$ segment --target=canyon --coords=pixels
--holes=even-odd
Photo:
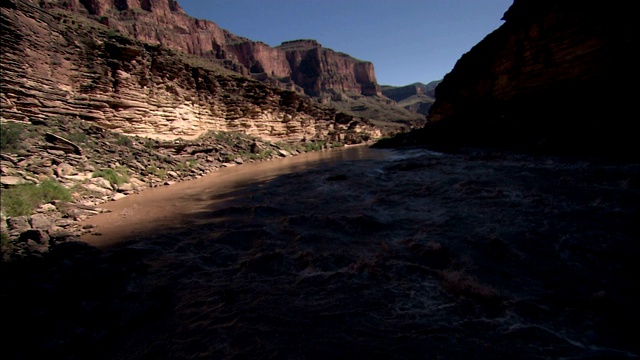
[[[57,181],[73,190],[74,202],[50,201],[29,216],[1,217],[18,251],[0,260],[0,306],[6,331],[0,354],[11,359],[57,358],[76,359],[320,359],[337,358],[408,359],[638,359],[640,352],[636,331],[640,315],[636,282],[639,264],[640,170],[631,120],[634,94],[624,86],[635,83],[636,67],[629,53],[636,43],[630,5],[617,0],[597,5],[582,1],[516,0],[505,14],[506,23],[465,54],[436,89],[427,124],[375,144],[398,147],[384,150],[362,146],[412,125],[407,119],[390,124],[363,116],[376,107],[433,99],[429,84],[395,88],[373,86],[367,62],[343,77],[297,75],[289,64],[313,64],[332,53],[312,40],[293,41],[274,48],[236,38],[207,21],[189,19],[175,1],[96,0],[40,1],[5,0],[2,4],[2,149],[0,167],[4,196],[23,182]],[[174,30],[156,33],[135,24],[139,17]],[[107,181],[108,172],[130,176],[129,182]],[[10,144],[3,141],[14,127],[23,130]],[[174,42],[192,47],[187,52],[164,45]],[[306,149],[319,151],[292,158]],[[353,61],[345,55],[341,67]]]

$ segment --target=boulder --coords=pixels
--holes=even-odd
[[[50,229],[53,225],[55,220],[55,218],[51,216],[43,214],[34,214],[29,217],[29,222],[31,226],[31,228],[36,229],[46,230]]]
[[[19,176],[4,176],[0,177],[0,183],[4,188],[28,183],[30,183],[27,181],[23,178]]]

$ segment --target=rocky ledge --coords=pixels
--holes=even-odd
[[[2,151],[0,155],[0,180],[2,187],[2,208],[0,226],[2,237],[2,254],[5,261],[29,256],[39,256],[58,244],[75,240],[83,234],[96,231],[90,227],[80,228],[79,221],[104,211],[99,204],[119,199],[151,187],[170,185],[179,181],[194,179],[224,167],[234,166],[249,162],[268,160],[291,156],[304,152],[339,146],[344,143],[320,141],[301,143],[271,142],[236,132],[210,132],[194,140],[161,140],[139,137],[131,137],[108,130],[90,122],[60,117],[33,123],[5,122],[1,124],[2,136]],[[34,197],[33,192],[41,188],[48,189],[45,194],[25,203],[25,199]]]

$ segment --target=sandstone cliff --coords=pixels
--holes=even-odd
[[[424,125],[424,117],[414,112],[408,112],[393,102],[385,102],[376,81],[373,64],[323,47],[313,40],[290,41],[276,47],[237,36],[209,21],[194,18],[186,14],[175,0],[47,0],[34,3],[45,9],[64,9],[105,25],[124,34],[149,44],[162,44],[162,47],[205,58],[235,72],[248,76],[274,87],[304,93],[325,104],[340,103],[342,97],[336,94],[344,94],[352,99],[361,96],[371,96],[373,100],[359,100],[358,106],[375,107],[375,111],[363,112],[351,109],[350,104],[339,104],[341,110],[357,117],[368,116],[373,120],[389,123],[394,130]]]
[[[352,91],[366,95],[381,95],[374,73],[373,64],[355,59],[347,55],[323,48],[316,42],[312,40],[291,41],[274,48],[262,43],[237,36],[219,27],[214,22],[193,18],[186,14],[175,0],[53,0],[42,3],[44,8],[54,6],[71,10],[90,16],[111,27],[144,42],[158,44],[190,54],[220,60],[232,70],[245,74],[252,74],[261,79],[270,78],[278,79],[282,87],[293,88],[297,85],[309,95],[316,96],[326,90]]]
[[[428,126],[418,135],[421,142],[453,146],[462,145],[506,146],[521,149],[549,149],[565,152],[592,152],[599,153],[613,151],[620,153],[637,149],[637,142],[632,135],[632,115],[635,111],[633,89],[638,81],[638,71],[632,53],[639,43],[629,2],[619,1],[603,3],[572,1],[516,0],[504,15],[505,23],[465,54],[436,89],[436,101],[431,109]]]
[[[312,96],[319,96],[330,90],[359,93],[365,95],[381,95],[380,88],[377,84],[372,63],[355,59],[348,55],[324,48],[314,40],[296,40],[285,42],[276,48],[285,54],[291,71],[290,75],[294,82],[303,87],[306,93]]]
[[[267,139],[293,141],[320,139],[334,141],[357,142],[380,136],[380,132],[366,120],[339,113],[295,92],[272,87],[223,68],[202,59],[178,53],[163,46],[140,42],[113,31],[94,21],[57,8],[47,10],[23,0],[10,0],[2,3],[2,33],[3,49],[1,63],[3,77],[0,98],[2,118],[35,122],[54,116],[69,116],[91,121],[126,134],[172,138],[179,137],[188,138],[197,136],[209,130],[238,131]],[[165,7],[163,14],[183,14],[176,5]],[[111,8],[89,7],[95,14],[108,13]],[[76,2],[69,2],[68,7],[79,6]]]

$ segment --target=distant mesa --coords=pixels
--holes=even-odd
[[[416,83],[404,86],[381,86],[381,90],[383,95],[397,102],[401,106],[410,111],[425,115],[428,115],[431,107],[435,100],[435,88],[442,81],[439,80],[428,83],[430,84]]]

